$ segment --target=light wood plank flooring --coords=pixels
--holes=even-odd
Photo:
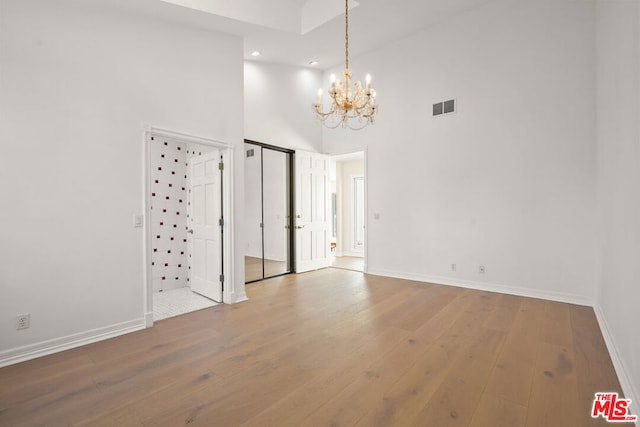
[[[592,308],[527,298],[366,275],[356,272],[331,268],[304,274],[283,276],[248,286],[250,301],[231,306],[222,305],[161,321],[150,329],[0,369],[0,426],[78,425],[103,426],[365,426],[576,426],[607,425],[602,419],[592,420],[589,415],[595,391],[621,391]]]

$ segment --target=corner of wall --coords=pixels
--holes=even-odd
[[[245,292],[241,292],[243,293],[232,293],[231,296],[231,300],[227,303],[231,304],[234,304],[242,302],[247,301],[249,300]]]
[[[629,371],[618,353],[616,345],[607,322],[605,314],[600,305],[596,303],[593,308],[611,359],[616,373],[626,399],[631,399],[633,407],[634,414],[640,413],[640,401],[638,400],[640,395],[628,373]]]

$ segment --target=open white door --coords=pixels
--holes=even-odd
[[[189,159],[191,200],[189,226],[188,232],[192,234],[192,245],[191,252],[192,256],[191,285],[191,290],[218,302],[222,302],[222,270],[221,231],[220,221],[222,217],[221,208],[221,187],[220,154],[219,150],[215,149],[210,152],[200,156]]]
[[[330,241],[329,237],[330,223],[330,204],[329,173],[330,157],[315,153],[295,151],[295,190],[296,194],[295,209],[296,272],[303,272],[330,266]]]

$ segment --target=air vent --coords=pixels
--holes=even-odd
[[[455,102],[454,98],[449,100],[440,102],[433,104],[433,116],[440,116],[446,114],[454,113],[456,108],[455,107]]]
[[[455,102],[453,99],[444,102],[444,114],[446,114],[451,113],[455,111]]]

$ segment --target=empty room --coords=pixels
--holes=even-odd
[[[640,1],[631,0],[0,0],[0,306],[0,426],[88,425],[117,426],[544,426],[637,425],[640,406]]]

